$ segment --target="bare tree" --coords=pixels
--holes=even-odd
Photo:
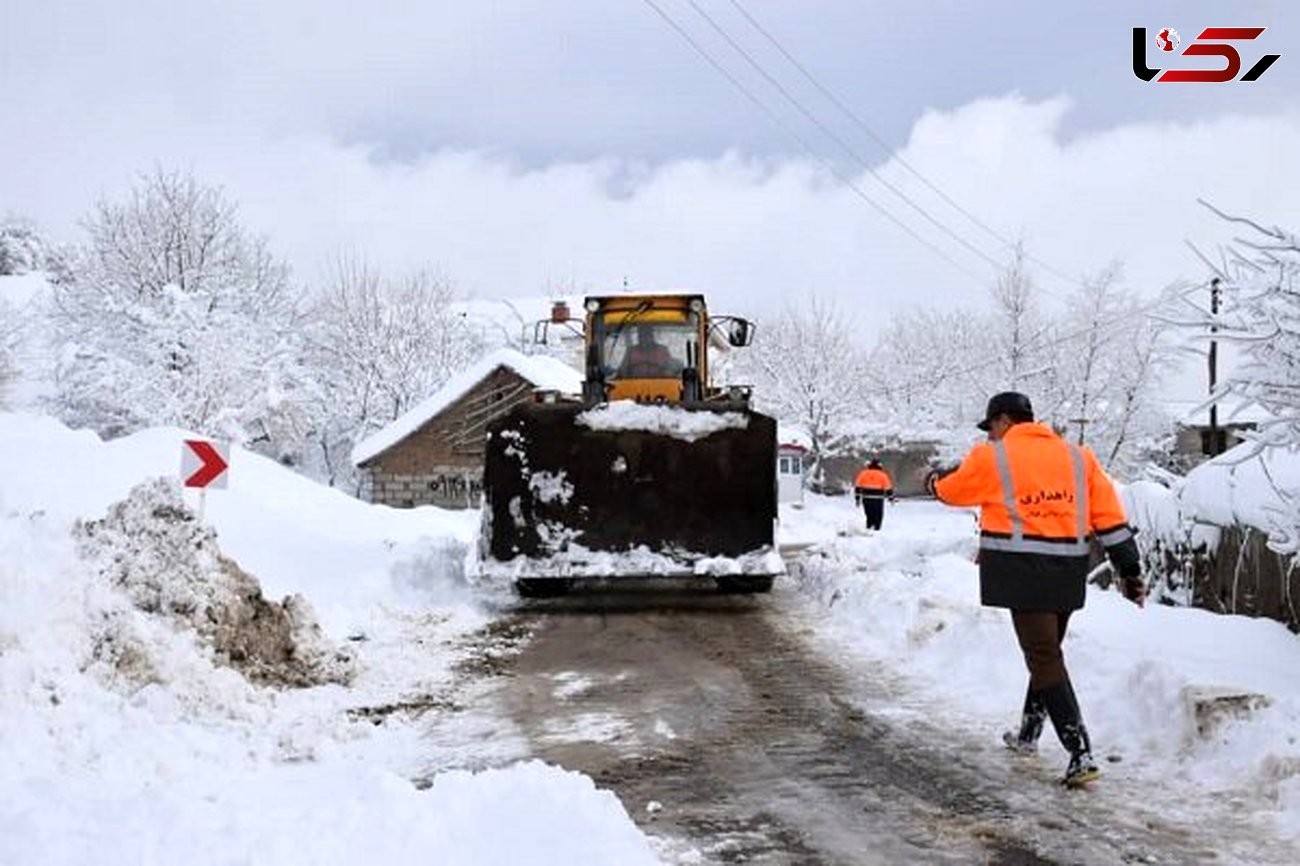
[[[1111,447],[1106,456],[1106,465],[1123,465],[1125,452],[1130,448],[1135,433],[1155,431],[1165,425],[1166,419],[1156,406],[1159,384],[1172,365],[1173,351],[1166,341],[1164,326],[1152,317],[1144,316],[1135,328],[1129,331],[1117,352],[1120,361],[1112,385],[1116,404]]]
[[[1065,331],[1078,332],[1065,359],[1068,375],[1064,390],[1073,417],[1065,420],[1076,427],[1076,440],[1081,446],[1087,442],[1088,425],[1094,420],[1089,414],[1098,410],[1097,403],[1108,389],[1107,378],[1116,365],[1107,362],[1110,350],[1136,322],[1114,322],[1113,318],[1125,305],[1131,309],[1133,305],[1124,303],[1118,287],[1123,268],[1117,263],[1113,263],[1101,272],[1085,279],[1079,289],[1070,299],[1066,316]]]
[[[320,382],[317,439],[329,480],[341,483],[351,475],[348,457],[352,444],[403,414],[476,359],[482,351],[482,340],[455,309],[456,293],[450,281],[431,270],[420,270],[399,278],[389,278],[357,257],[340,256],[332,267],[322,296],[313,311],[312,365]]]
[[[960,426],[971,416],[975,404],[981,405],[986,396],[971,381],[976,372],[970,368],[988,351],[986,330],[977,316],[966,310],[940,311],[929,309],[914,309],[893,316],[871,356],[872,386],[882,397],[875,402],[883,405],[899,424],[914,427],[918,425]]]
[[[867,365],[863,349],[846,318],[833,303],[813,297],[800,307],[787,307],[780,316],[759,326],[753,348],[736,360],[737,371],[750,376],[756,385],[756,404],[781,420],[801,426],[810,436],[814,483],[820,482],[821,461],[830,454],[844,422],[870,414]]]
[[[999,276],[991,291],[993,300],[998,345],[1004,359],[1001,380],[1009,390],[1024,390],[1030,374],[1040,371],[1033,363],[1035,347],[1041,342],[1042,319],[1038,311],[1032,278],[1027,270],[1023,248],[1017,244],[1013,260]]]

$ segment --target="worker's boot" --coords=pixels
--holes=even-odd
[[[1038,691],[1028,688],[1026,694],[1019,731],[1008,730],[1003,733],[1003,741],[1007,748],[1017,753],[1026,754],[1036,752],[1038,740],[1043,730],[1047,712]]]
[[[1083,721],[1071,683],[1067,679],[1041,691],[1041,697],[1061,743],[1071,756],[1062,784],[1072,788],[1081,787],[1101,776],[1098,767],[1092,756],[1089,737]]]

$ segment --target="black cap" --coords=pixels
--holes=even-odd
[[[1018,420],[1032,421],[1034,417],[1032,405],[1028,397],[1020,392],[1007,391],[999,393],[990,398],[987,406],[984,420],[977,424],[978,429],[987,432],[993,419],[1003,414],[1007,414]]]

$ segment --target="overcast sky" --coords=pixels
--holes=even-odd
[[[855,0],[560,0],[533,2],[177,0],[0,0],[0,210],[29,216],[57,240],[78,240],[77,221],[99,197],[116,198],[153,165],[190,170],[240,203],[242,217],[309,281],[343,248],[393,268],[431,263],[478,297],[529,295],[552,289],[697,287],[728,313],[762,313],[815,292],[851,310],[868,331],[911,303],[980,304],[1010,240],[1023,240],[1031,256],[1072,277],[1123,261],[1132,291],[1147,294],[1176,279],[1203,276],[1185,241],[1212,248],[1233,234],[1194,202],[1199,195],[1227,210],[1300,229],[1300,15],[1294,2],[884,3]],[[1148,27],[1151,67],[1194,64],[1154,48],[1155,31],[1174,26],[1186,47],[1205,26],[1267,26],[1268,31],[1241,49],[1245,69],[1266,52],[1283,57],[1255,83],[1173,84],[1140,81],[1131,71],[1131,28]],[[866,127],[846,117],[779,52],[778,43]],[[675,30],[677,26],[763,105],[758,108]],[[1046,292],[1064,294],[1070,282],[1037,265]],[[919,211],[879,184],[872,171],[909,195]]]

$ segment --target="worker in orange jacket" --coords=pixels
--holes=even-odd
[[[1117,573],[1125,596],[1141,606],[1145,597],[1138,550],[1115,488],[1090,450],[1067,442],[1046,426],[1035,422],[1030,398],[1014,391],[993,395],[979,428],[988,432],[989,441],[975,446],[955,471],[929,473],[925,486],[942,501],[953,506],[981,506],[979,564],[981,600],[984,605],[1008,608],[1030,675],[1019,731],[1004,733],[1005,744],[1015,751],[1033,751],[1048,716],[1070,758],[1063,783],[1078,788],[1100,776],[1060,647],[1072,612],[1084,606],[1091,537],[1100,542]]]
[[[879,460],[873,458],[857,475],[855,481],[855,497],[864,509],[867,528],[871,530],[879,530],[882,524],[885,498],[893,501],[894,495],[892,480],[889,475],[883,468]]]

